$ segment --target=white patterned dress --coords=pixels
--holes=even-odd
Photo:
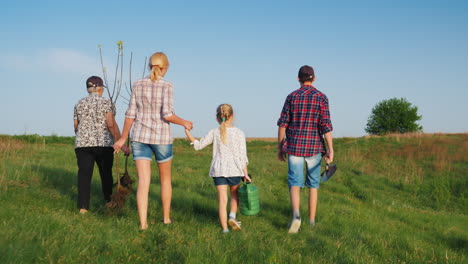
[[[227,141],[225,145],[221,140],[220,129],[218,128],[212,129],[208,134],[199,140],[195,140],[193,143],[195,150],[199,150],[213,143],[213,150],[212,159],[209,176],[214,177],[243,177],[244,175],[243,169],[248,165],[248,161],[246,143],[245,134],[239,128],[233,127],[227,127]]]

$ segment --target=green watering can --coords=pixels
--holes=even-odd
[[[240,204],[240,213],[247,216],[252,215],[259,213],[260,209],[258,190],[258,188],[251,183],[250,182],[246,182],[241,185],[238,192]]]

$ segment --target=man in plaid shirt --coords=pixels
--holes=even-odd
[[[304,187],[304,162],[307,167],[307,172],[305,184],[309,189],[309,223],[311,226],[315,225],[315,218],[318,196],[318,190],[320,179],[320,169],[321,159],[323,155],[327,163],[332,163],[334,154],[332,135],[332,125],[329,110],[327,96],[311,85],[315,80],[315,75],[312,67],[305,65],[300,68],[298,75],[298,80],[301,84],[301,88],[289,94],[285,101],[281,115],[277,123],[279,127],[278,132],[278,157],[280,161],[285,161],[287,155],[288,165],[288,184],[290,191],[290,196],[293,213],[293,218],[290,225],[289,233],[297,233],[301,227],[300,208],[300,189]],[[327,152],[323,138],[325,138],[328,148]]]

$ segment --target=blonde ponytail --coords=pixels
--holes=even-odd
[[[233,109],[231,105],[227,104],[222,104],[218,106],[217,111],[217,120],[220,124],[220,131],[221,139],[222,143],[226,144],[227,140],[227,136],[226,121],[230,119],[232,117],[233,113]]]
[[[151,71],[150,77],[152,82],[155,82],[165,75],[165,71],[162,70],[164,69],[168,70],[167,69],[169,66],[169,62],[167,56],[162,52],[155,52],[150,58],[148,66]]]
[[[160,70],[159,65],[152,65],[151,73],[150,77],[153,82],[157,81],[161,76],[161,68]]]
[[[221,140],[223,144],[226,144],[227,140],[226,125],[225,121],[224,123],[223,121],[220,126],[220,130]]]

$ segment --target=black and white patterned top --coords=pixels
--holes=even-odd
[[[74,119],[78,121],[78,127],[76,133],[75,148],[86,147],[112,147],[114,143],[114,140],[106,124],[106,113],[112,112],[113,109],[111,101],[94,93],[90,93],[87,97],[81,99],[74,107]]]

